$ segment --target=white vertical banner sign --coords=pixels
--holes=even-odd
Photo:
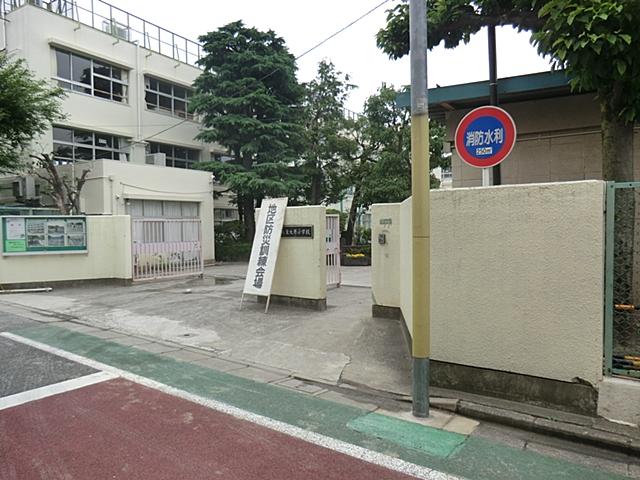
[[[243,291],[243,295],[248,294],[267,297],[265,313],[268,309],[270,300],[273,278],[276,266],[279,247],[288,199],[288,198],[263,199],[260,210],[253,242],[247,274]]]

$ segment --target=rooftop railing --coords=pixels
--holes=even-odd
[[[33,5],[102,31],[127,42],[137,43],[142,47],[190,65],[199,66],[195,63],[202,57],[202,48],[199,43],[169,31],[101,0],[0,0],[0,7],[5,14],[25,5]]]

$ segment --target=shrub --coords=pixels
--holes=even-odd
[[[355,243],[358,245],[370,244],[371,240],[371,228],[357,227],[354,238]]]
[[[361,254],[365,256],[371,256],[371,245],[358,245],[356,246],[348,246],[344,247],[344,251],[345,255],[350,256]]]
[[[251,251],[251,242],[243,241],[243,225],[238,221],[226,222],[221,225],[215,227],[215,255],[217,260],[226,261],[248,261]]]
[[[215,235],[214,235],[216,244],[228,243],[235,242],[243,238],[243,225],[238,221],[231,222],[226,222],[216,226],[214,230]]]
[[[217,260],[224,261],[248,261],[251,251],[252,243],[244,242],[238,242],[230,244],[216,244],[216,248],[215,255]]]

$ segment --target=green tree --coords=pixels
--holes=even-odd
[[[27,151],[34,139],[45,132],[55,120],[63,118],[60,108],[60,99],[63,95],[62,90],[50,87],[47,81],[36,79],[23,60],[13,60],[4,52],[0,52],[0,173],[14,172],[26,168]]]
[[[252,240],[255,230],[254,214],[256,203],[266,196],[297,196],[304,186],[301,176],[292,167],[302,148],[301,107],[303,88],[297,83],[295,59],[289,52],[283,39],[270,30],[266,32],[247,27],[238,20],[200,37],[205,55],[199,62],[205,71],[194,81],[196,92],[192,102],[194,111],[201,116],[203,129],[197,138],[210,143],[217,142],[227,148],[234,160],[227,163],[216,161],[203,164],[201,168],[209,170],[236,194],[247,238]]]
[[[544,23],[539,17],[538,8],[548,0],[427,0],[428,24],[428,49],[433,48],[443,42],[446,48],[455,48],[462,42],[468,42],[473,34],[488,25],[503,26],[510,25],[522,30],[538,31]],[[402,3],[387,11],[387,25],[376,34],[377,46],[392,58],[397,59],[409,54],[409,8],[407,3]]]
[[[349,84],[349,76],[337,71],[332,62],[323,60],[319,64],[316,78],[305,85],[306,91],[304,105],[305,148],[302,158],[302,170],[309,179],[309,187],[306,193],[307,202],[315,205],[337,201],[341,192],[345,187],[345,178],[341,174],[343,163],[353,154],[356,147],[352,132],[354,122],[345,116],[345,105],[349,92],[356,86]]]
[[[633,126],[640,112],[640,32],[637,27],[640,17],[640,3],[636,0],[428,0],[429,49],[444,41],[445,48],[453,48],[486,25],[509,25],[532,32],[532,41],[537,45],[540,52],[551,56],[557,67],[565,68],[571,79],[571,87],[577,91],[596,91],[599,99],[602,123],[602,142],[603,176],[606,180],[627,181],[633,179]],[[377,33],[377,45],[392,58],[398,58],[408,53],[408,6],[399,5],[388,12],[387,25]]]
[[[369,205],[373,203],[394,202],[402,201],[411,195],[411,130],[410,126],[411,114],[408,108],[398,107],[396,101],[397,91],[392,87],[383,85],[376,94],[368,99],[365,107],[363,131],[366,141],[375,148],[373,152],[373,161],[368,175],[362,179],[361,185],[362,195],[360,199],[363,205]],[[444,127],[433,119],[430,123],[430,169],[448,166],[449,157],[444,155]],[[431,174],[430,184],[433,189],[439,187],[439,181]]]
[[[353,236],[358,207],[367,207],[374,203],[401,202],[411,195],[411,149],[410,109],[397,106],[396,100],[397,90],[392,86],[382,85],[376,94],[367,99],[362,117],[358,121],[355,131],[359,149],[357,157],[345,165],[344,177],[349,179],[354,187],[353,200],[349,214],[345,236],[349,244]],[[443,154],[445,128],[435,121],[430,121],[430,166],[432,170],[437,167],[448,167],[450,160],[449,156]],[[432,174],[429,180],[432,188],[437,188],[440,184]]]
[[[640,32],[637,27],[640,20],[640,2],[632,0],[547,0],[539,13],[544,22],[543,28],[533,33],[532,38],[541,53],[552,55],[556,68],[566,68],[573,89],[580,91],[596,91],[600,103],[603,159],[603,177],[607,180],[628,181],[633,180],[633,129],[640,113]]]

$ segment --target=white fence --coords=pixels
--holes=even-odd
[[[132,218],[132,270],[133,280],[147,280],[197,275],[203,275],[201,221],[196,219],[164,219]]]
[[[341,282],[340,253],[340,220],[338,215],[326,215],[326,263],[327,285],[339,287]]]

